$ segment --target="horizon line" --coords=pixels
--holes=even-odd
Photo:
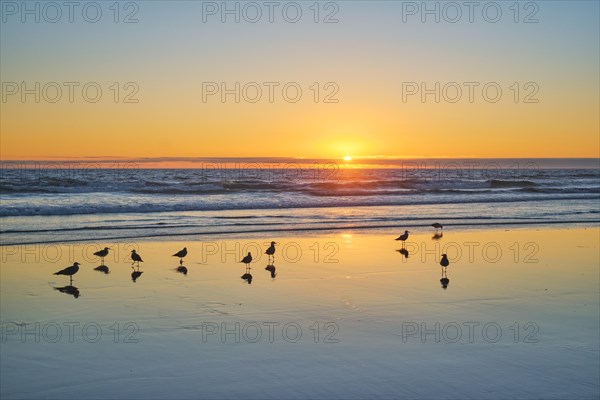
[[[261,156],[243,156],[237,157],[211,156],[185,157],[179,156],[157,157],[134,157],[112,156],[95,156],[81,157],[47,156],[49,157],[25,158],[0,158],[0,162],[70,162],[87,161],[108,162],[125,161],[148,162],[175,162],[173,161],[194,162],[235,161],[235,160],[246,161],[250,160],[269,161],[300,161],[304,162],[317,161],[340,161],[349,162],[342,157],[307,157],[279,156],[275,157]],[[352,155],[350,161],[393,161],[416,160],[600,160],[600,156],[596,157],[572,157],[568,156],[560,157],[540,157],[536,156],[532,157],[514,156],[507,157],[465,156],[386,156],[380,155],[368,156]]]
[[[460,168],[475,169],[479,168],[526,169],[600,169],[600,157],[453,157],[404,157],[354,156],[349,160],[342,158],[260,157],[105,157],[60,158],[48,159],[24,159],[0,160],[0,170],[29,169],[155,169],[262,169],[264,168],[277,169],[302,168],[323,170],[342,169],[395,169],[402,168],[419,169]]]

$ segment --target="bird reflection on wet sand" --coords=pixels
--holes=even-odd
[[[182,266],[178,266],[175,270],[177,271],[175,272],[182,273],[183,275],[187,275],[188,271],[188,269],[184,266],[180,265]]]
[[[407,249],[406,248],[402,248],[397,250],[395,250],[404,256],[406,258],[410,257],[409,256],[409,253]]]
[[[103,272],[105,274],[109,274],[110,271],[109,270],[108,266],[104,265],[101,265],[93,269],[96,271]]]
[[[441,286],[444,290],[447,289],[450,280],[447,277],[447,272],[445,268],[443,268],[442,271],[442,277],[440,280]]]
[[[275,278],[277,274],[276,271],[276,266],[275,268],[274,264],[270,264],[266,266],[265,269],[266,270],[270,272],[271,278]]]
[[[253,277],[250,272],[251,268],[252,267],[247,266],[246,268],[246,272],[241,276],[241,279],[245,280],[248,284],[251,284],[252,282]]]
[[[143,271],[139,271],[139,266],[138,269],[133,271],[131,274],[131,278],[134,283],[135,283],[138,278],[143,274]]]
[[[59,287],[54,287],[54,289],[60,291],[61,293],[65,293],[74,296],[74,298],[78,298],[80,296],[80,292],[78,288],[71,285],[67,285],[69,286]]]

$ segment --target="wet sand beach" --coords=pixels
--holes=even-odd
[[[2,246],[1,292],[2,338],[1,374],[2,398],[333,398],[595,398],[599,395],[599,314],[598,227],[561,227],[460,230],[446,227],[441,238],[433,238],[435,230],[420,229],[410,235],[401,254],[401,243],[393,240],[400,233],[381,230],[273,237],[230,238],[206,241],[153,241]],[[82,265],[70,286],[69,277],[51,275],[77,261]],[[104,261],[109,272],[94,270],[101,264],[93,253],[107,246],[113,249]],[[240,260],[249,250],[253,255],[251,283],[241,277],[247,272]],[[134,248],[144,259],[133,282],[130,251]],[[186,275],[177,271],[179,260],[171,255],[187,246]],[[272,264],[264,253],[273,239],[279,243]],[[447,253],[450,264],[444,272],[439,264],[441,253]]]

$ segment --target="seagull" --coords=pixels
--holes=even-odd
[[[180,265],[184,264],[183,263],[183,259],[187,254],[187,249],[185,246],[183,249],[178,252],[172,255],[175,257],[179,257],[180,259]]]
[[[100,257],[101,261],[101,265],[104,265],[104,258],[108,255],[110,248],[106,247],[104,249],[97,252],[93,253],[94,255]]]
[[[56,275],[66,275],[70,276],[70,280],[72,284],[72,276],[78,272],[80,264],[78,262],[74,262],[74,264],[73,265],[66,268],[55,273],[53,274]]]
[[[275,247],[276,242],[272,241],[270,246],[265,252],[269,257],[270,259],[272,256],[274,260],[274,255],[276,250]]]
[[[135,249],[131,251],[131,258],[133,261],[132,266],[137,262],[139,269],[139,262],[143,262],[142,258],[141,257],[138,253],[137,254]]]
[[[440,265],[445,268],[445,267],[449,266],[449,261],[446,254],[442,254],[442,258],[440,262]]]
[[[252,280],[252,276],[250,272],[251,267],[248,265],[252,262],[252,257],[251,252],[248,252],[248,255],[241,260],[241,262],[246,264],[246,271],[245,273],[241,278],[247,281],[248,284],[251,284]]]
[[[408,239],[409,233],[409,231],[405,231],[404,234],[400,235],[399,237],[394,240],[398,240],[402,241],[403,246],[404,246],[404,242]]]
[[[436,229],[440,229],[443,230],[443,225],[439,223],[435,222],[437,223],[432,223],[434,224],[430,225]]]
[[[252,262],[252,257],[251,252],[248,252],[248,255],[241,260],[242,263],[248,264]]]

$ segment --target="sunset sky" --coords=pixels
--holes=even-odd
[[[65,14],[57,23],[25,21],[3,8],[0,41],[0,66],[2,86],[0,153],[1,160],[88,157],[341,157],[347,156],[428,157],[599,157],[599,3],[595,1],[540,1],[535,16],[540,23],[515,23],[509,3],[503,3],[503,16],[496,24],[484,21],[481,10],[475,10],[473,24],[465,14],[459,22],[421,22],[420,14],[403,16],[402,2],[338,2],[337,23],[314,23],[311,2],[301,2],[303,14],[298,23],[285,22],[279,9],[274,12],[275,23],[269,23],[265,14],[259,22],[220,22],[220,14],[203,16],[203,2],[136,2],[138,23],[115,23],[108,3],[104,3],[100,22],[87,24],[76,10],[72,24]],[[222,104],[219,93],[203,100],[203,82],[226,83],[229,88],[255,81],[263,88],[262,98],[254,104],[242,98],[238,104],[230,94]],[[462,97],[456,104],[430,95],[422,103],[419,94],[403,99],[403,85],[424,82],[432,89],[436,83],[458,82],[462,87]],[[63,89],[62,97],[54,104],[42,98],[36,103],[33,95],[10,94],[13,82],[31,87],[56,81]],[[94,81],[102,90],[102,97],[96,104],[83,100],[81,86]],[[303,94],[297,103],[286,102],[280,88],[288,82],[296,82]],[[481,87],[493,81],[504,91],[496,104],[483,99]],[[79,82],[71,104],[65,82]],[[536,87],[538,103],[524,103],[524,97]],[[271,104],[265,82],[278,82]],[[465,82],[478,82],[471,104]],[[323,103],[323,98],[337,87],[336,103]],[[122,101],[137,86],[136,104]],[[520,83],[519,102],[514,103],[514,82]],[[115,81],[120,87],[117,104],[113,98]],[[313,100],[315,81],[319,88],[319,103]],[[520,21],[532,10],[520,9]],[[120,9],[120,20],[132,10]],[[321,9],[320,20],[331,11]]]

